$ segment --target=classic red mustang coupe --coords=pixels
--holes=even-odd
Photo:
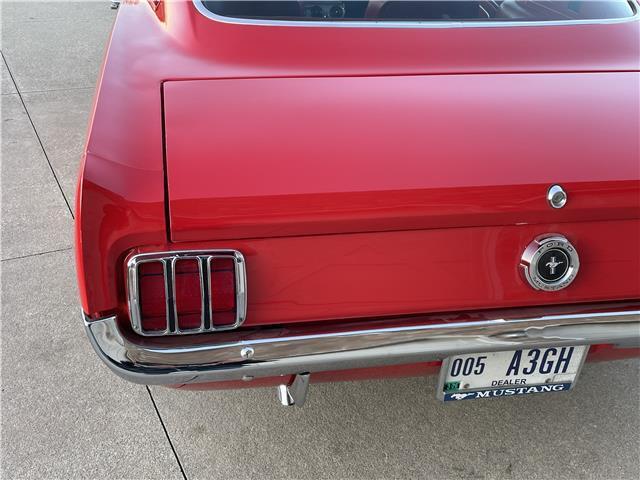
[[[637,2],[615,1],[141,1],[124,4],[118,14],[99,82],[77,193],[77,265],[85,328],[98,356],[117,374],[133,382],[195,389],[276,386],[283,405],[304,404],[310,382],[441,374],[436,396],[446,401],[571,390],[584,361],[640,356],[640,26]]]

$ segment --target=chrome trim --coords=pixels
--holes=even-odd
[[[153,337],[171,335],[196,334],[206,332],[226,331],[235,329],[242,325],[246,317],[247,300],[246,277],[246,269],[244,257],[238,250],[191,250],[145,253],[132,256],[127,263],[127,292],[130,317],[133,330],[140,335]],[[166,328],[161,331],[148,331],[143,329],[140,308],[140,303],[138,269],[140,265],[153,262],[162,263],[164,275],[166,308]],[[175,269],[177,261],[183,260],[197,260],[200,282],[201,304],[201,320],[199,328],[180,330],[176,301],[175,282]],[[212,305],[210,300],[211,284],[210,268],[214,259],[230,259],[234,262],[236,289],[236,314],[235,323],[228,325],[214,325]],[[207,268],[206,277],[204,270],[205,263]]]
[[[566,20],[550,21],[525,21],[485,22],[449,21],[445,22],[439,21],[410,22],[388,21],[301,21],[283,20],[249,19],[233,17],[227,17],[213,13],[204,6],[202,0],[192,0],[195,7],[199,13],[208,18],[215,21],[228,24],[262,26],[314,27],[335,27],[342,28],[346,27],[383,28],[476,28],[480,27],[487,28],[514,27],[549,26],[558,26],[592,24],[611,24],[624,23],[639,20],[639,10],[633,2],[628,2],[635,13],[630,17],[607,19]]]
[[[204,331],[210,327],[212,313],[210,307],[211,303],[210,296],[210,287],[211,283],[210,278],[210,270],[207,270],[207,282],[204,281],[205,273],[203,265],[205,262],[209,269],[210,260],[202,257],[198,257],[197,260],[200,282],[201,306],[201,317],[200,330]]]
[[[170,283],[171,295],[166,295],[167,309],[166,308],[167,318],[168,329],[170,334],[179,333],[178,316],[177,308],[175,299],[176,297],[176,288],[175,290],[176,277],[175,272],[176,268],[176,258],[173,257],[165,261],[168,268],[168,272],[165,272],[165,286],[168,290],[169,280],[170,278]],[[154,334],[151,332],[143,332],[149,334]],[[142,334],[143,330],[141,327],[141,332]]]
[[[563,188],[559,185],[553,185],[548,189],[547,196],[547,200],[550,206],[555,209],[559,209],[564,207],[567,202],[567,195]]]
[[[195,337],[199,343],[183,344],[168,344],[166,338],[140,338],[122,331],[115,316],[93,321],[85,319],[86,331],[97,354],[116,374],[129,381],[144,384],[181,384],[266,377],[440,360],[449,356],[467,353],[511,350],[523,348],[609,343],[623,347],[640,346],[640,309],[630,310],[539,316],[512,319],[498,318],[489,320],[433,323],[435,317],[429,317],[430,323],[407,326],[392,326],[407,319],[390,319],[382,322],[389,327],[352,330],[348,327],[335,327],[332,333],[306,334],[302,328],[296,335],[277,327],[231,332],[223,342],[218,335]],[[624,308],[639,308],[635,303]]]
[[[172,299],[172,295],[175,295],[174,285],[175,281],[173,265],[173,261],[162,260],[163,268],[165,295],[166,327],[164,331],[160,334],[171,334],[175,328],[176,320],[176,312]],[[138,333],[142,335],[147,334],[142,327],[142,317],[139,306],[138,304],[136,309],[140,321],[135,323],[140,325]],[[134,304],[130,302],[129,307],[131,315]],[[139,278],[136,269],[134,273],[136,274],[136,278]],[[139,300],[140,296],[136,294],[136,298]],[[171,284],[167,279],[171,278]],[[139,286],[137,282],[135,286]],[[156,334],[154,332],[149,334]]]

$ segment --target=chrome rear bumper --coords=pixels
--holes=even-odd
[[[483,316],[477,321],[460,321],[449,315],[404,319],[390,319],[369,322],[370,328],[358,329],[355,323],[331,328],[324,327],[321,333],[314,333],[314,327],[282,328],[275,327],[243,332],[237,331],[233,335],[218,333],[189,338],[189,345],[182,337],[147,339],[122,331],[115,316],[93,321],[85,320],[86,331],[96,352],[115,373],[129,381],[152,385],[166,384],[170,385],[255,378],[431,361],[457,354],[509,350],[532,347],[596,344],[613,344],[623,347],[640,346],[640,311],[637,304],[627,304],[614,311],[597,310],[566,314],[521,317],[523,310],[508,318]]]

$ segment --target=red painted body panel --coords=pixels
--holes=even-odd
[[[640,298],[640,254],[640,219],[620,221],[443,229],[216,241],[155,246],[148,250],[231,248],[242,252],[246,260],[248,287],[248,306],[246,326],[364,317],[375,317],[449,311],[457,311],[631,299]],[[524,246],[541,233],[558,231],[564,233],[580,253],[581,271],[571,287],[557,292],[534,291],[521,277],[518,267]]]
[[[189,81],[165,83],[166,148],[172,241],[193,241],[218,238],[236,238],[512,224],[535,224],[638,217],[640,190],[640,145],[636,139],[640,130],[640,75],[636,73],[592,74],[461,75]],[[546,190],[554,183],[561,183],[571,198],[566,208],[554,210],[546,204]],[[549,121],[557,113],[559,121]]]
[[[620,23],[509,28],[358,28],[255,26],[216,22],[201,15],[190,2],[166,2],[159,17],[145,1],[120,7],[98,86],[78,188],[76,234],[79,286],[83,310],[95,318],[116,312],[126,318],[124,259],[133,251],[197,246],[237,248],[245,254],[249,271],[249,323],[257,324],[449,310],[639,298],[640,164],[637,141],[640,29],[638,19]],[[551,231],[565,233],[579,250],[584,266],[571,288],[554,294],[533,291],[519,279],[516,266],[521,252],[534,235]],[[564,210],[550,211],[543,198],[550,182],[563,183],[571,196]],[[165,178],[164,133],[169,171]],[[434,262],[435,253],[445,251],[444,260]]]

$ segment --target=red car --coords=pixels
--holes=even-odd
[[[97,353],[115,373],[133,382],[193,389],[277,386],[282,403],[302,405],[310,382],[441,374],[437,395],[444,401],[565,391],[574,385],[583,361],[640,356],[640,23],[637,3],[624,1],[190,1],[136,1],[120,7],[99,81],[78,187],[76,232],[78,277],[86,331]]]

